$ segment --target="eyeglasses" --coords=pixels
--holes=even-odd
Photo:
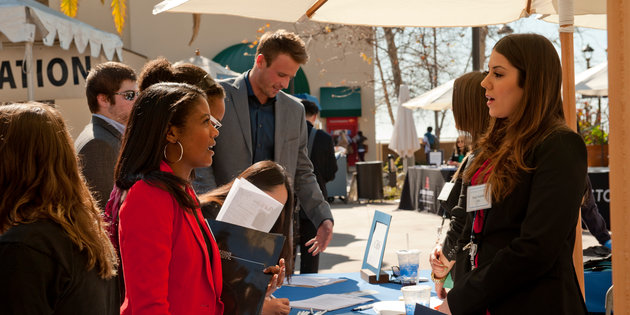
[[[140,92],[138,91],[128,90],[126,91],[113,93],[116,95],[122,95],[126,101],[133,101],[139,94]]]
[[[219,129],[223,126],[222,125],[216,118],[211,115],[210,116],[210,120],[214,128],[218,130]]]

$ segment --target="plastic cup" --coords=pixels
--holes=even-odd
[[[426,285],[412,285],[410,286],[405,286],[401,288],[405,304],[406,315],[413,315],[415,311],[416,304],[421,304],[421,305],[429,307],[430,301],[431,291],[431,287]]]
[[[418,281],[418,273],[419,265],[420,251],[416,249],[409,250],[401,250],[397,251],[399,267],[400,271],[400,278],[402,286],[409,285],[415,285]]]

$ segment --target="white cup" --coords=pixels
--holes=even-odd
[[[416,304],[421,304],[421,305],[429,307],[431,294],[431,287],[427,285],[413,285],[409,286],[405,286],[401,288],[405,303],[406,315],[413,315],[415,311]]]
[[[418,273],[419,265],[420,251],[416,249],[412,249],[410,250],[401,250],[397,251],[400,274],[401,285],[405,285],[415,285],[418,281]]]

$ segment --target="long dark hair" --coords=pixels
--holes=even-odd
[[[75,150],[63,119],[58,111],[50,106],[40,103],[0,105],[0,175],[0,235],[17,225],[30,223],[42,219],[48,219],[60,225],[75,246],[87,256],[87,271],[95,267],[99,276],[105,280],[116,275],[117,259],[114,249],[106,233],[100,212],[79,171]]]
[[[509,118],[492,118],[489,128],[480,141],[479,145],[481,151],[466,172],[465,177],[469,180],[486,160],[490,161],[487,167],[481,172],[481,179],[487,174],[492,192],[493,200],[499,201],[506,197],[516,186],[519,171],[532,171],[533,169],[524,162],[526,154],[553,132],[560,129],[569,130],[564,119],[561,93],[562,71],[559,57],[552,43],[543,36],[535,34],[513,34],[504,37],[495,44],[494,51],[504,56],[519,71],[518,85],[524,90],[523,97]]]
[[[288,197],[280,216],[272,228],[270,232],[283,234],[286,238],[281,255],[285,260],[287,274],[291,275],[294,269],[293,236],[291,232],[291,227],[293,223],[293,218],[294,198],[289,175],[283,167],[275,162],[266,160],[255,163],[236,177],[247,180],[262,190],[267,192],[282,184],[286,188]],[[199,196],[203,208],[213,203],[222,205],[234,181],[231,182]]]
[[[163,149],[167,142],[166,135],[169,127],[173,126],[182,128],[191,110],[199,99],[205,98],[204,92],[191,85],[179,83],[159,83],[151,86],[142,92],[134,104],[122,143],[122,147],[114,173],[117,187],[123,190],[127,190],[139,180],[143,180],[149,184],[169,192],[182,208],[191,211],[197,207],[197,202],[184,189],[190,182],[180,178],[171,173],[160,171],[160,164],[164,158]]]

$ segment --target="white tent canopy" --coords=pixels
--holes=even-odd
[[[576,87],[575,88],[577,93],[588,96],[608,96],[608,62],[606,61],[581,73],[577,74],[575,78]]]
[[[425,93],[406,102],[402,103],[402,107],[403,106],[410,109],[421,109],[437,111],[451,109],[452,105],[452,100],[453,86],[455,79],[453,79]]]
[[[0,5],[0,32],[11,42],[33,42],[40,39],[47,46],[52,46],[57,38],[62,49],[68,50],[73,40],[79,52],[83,54],[89,42],[91,57],[99,57],[102,48],[105,57],[111,61],[116,53],[118,60],[122,60],[122,41],[117,35],[105,32],[72,18],[66,16],[46,6],[31,0],[1,0]]]

